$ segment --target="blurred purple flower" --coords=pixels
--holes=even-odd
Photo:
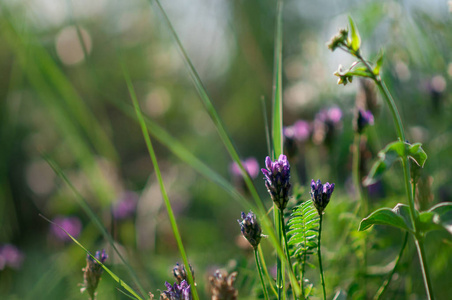
[[[302,120],[298,120],[291,126],[293,133],[293,137],[298,141],[304,141],[309,138],[311,132],[311,128],[310,124],[306,121]]]
[[[338,124],[341,121],[342,117],[342,112],[340,108],[338,107],[330,107],[332,108],[322,110],[316,115],[316,119],[320,121],[334,125]]]
[[[354,125],[355,131],[361,134],[365,128],[369,125],[373,125],[374,123],[374,118],[370,110],[366,111],[359,109],[355,120]]]
[[[24,259],[24,255],[16,246],[9,244],[5,244],[1,246],[0,247],[0,270],[2,270],[6,267],[9,267],[15,269],[19,269],[21,266]]]
[[[250,157],[242,161],[243,166],[250,176],[253,179],[257,177],[259,173],[259,164],[255,157]],[[240,168],[236,162],[233,162],[231,165],[230,170],[231,168],[231,173],[236,177],[242,177],[242,173],[240,169]]]
[[[112,210],[113,217],[116,219],[124,219],[130,217],[135,213],[139,196],[134,192],[128,191],[123,193],[117,202],[113,205]]]
[[[53,222],[61,227],[74,237],[76,238],[78,237],[80,233],[82,228],[82,224],[78,217],[68,217],[58,216],[53,219]],[[63,241],[68,242],[66,241],[71,241],[71,239],[62,229],[55,225],[51,225],[51,233],[60,240]]]

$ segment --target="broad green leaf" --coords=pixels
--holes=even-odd
[[[410,218],[409,207],[406,205],[398,203],[393,209],[387,208],[382,208],[377,210],[362,220],[359,226],[359,232],[367,229],[374,225],[387,225],[399,228],[413,233]]]
[[[378,161],[374,163],[369,173],[363,183],[364,187],[373,184],[379,180],[382,176],[385,171],[389,169],[392,165],[399,157],[403,155],[403,152],[405,147],[403,142],[399,141],[388,144],[383,150],[378,153]]]
[[[445,230],[452,234],[452,203],[448,202],[442,203],[436,205],[426,212],[422,212],[419,216],[419,224],[420,228],[426,235],[429,231],[446,229]]]
[[[412,159],[421,167],[423,167],[427,158],[427,154],[425,152],[422,148],[422,144],[420,143],[416,143],[414,144],[406,144],[407,146],[407,155]]]
[[[422,168],[427,158],[427,154],[425,152],[422,148],[420,143],[410,144],[402,141],[398,141],[389,144],[382,150],[378,154],[378,161],[374,163],[369,173],[363,183],[365,187],[378,181],[382,176],[385,171],[389,169],[396,160],[406,155]]]
[[[349,19],[351,34],[351,47],[353,51],[358,52],[360,48],[361,42],[360,36],[357,28],[352,18],[349,15]]]
[[[377,58],[374,69],[373,68],[373,73],[376,77],[377,76],[380,74],[381,67],[383,63],[384,55],[384,54],[383,50],[381,50],[378,55]]]

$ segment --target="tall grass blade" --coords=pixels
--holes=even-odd
[[[125,79],[136,113],[148,150],[151,159],[153,164],[154,168],[159,184],[160,188],[167,210],[173,232],[175,238],[187,272],[187,278],[190,285],[193,297],[196,300],[200,299],[199,298],[193,278],[193,274],[191,273],[187,255],[183,245],[182,240],[170,202],[164,185],[162,177],[154,150],[152,144],[149,133],[140,108],[138,102],[132,83],[126,68],[124,64],[122,66]]]
[[[143,300],[130,286],[121,279],[113,272],[103,264],[85,248],[82,244],[63,228],[59,225],[53,222],[47,218],[40,214],[38,215],[50,223],[58,227],[66,233],[75,243],[94,259],[97,263],[101,265],[104,270],[117,282],[125,289],[135,297],[134,299]]]
[[[270,219],[266,215],[266,210],[249,175],[244,168],[237,152],[232,142],[223,125],[221,120],[214,107],[201,80],[176,33],[165,11],[158,0],[156,0],[157,7],[162,15],[166,24],[170,30],[183,57],[188,69],[190,75],[198,92],[199,96],[216,127],[223,142],[232,159],[239,165],[246,184],[257,206],[260,215],[262,219],[261,225],[269,236],[271,242],[275,248],[279,256],[283,259],[285,259],[284,253],[280,245],[278,246],[277,239],[272,227]],[[294,290],[299,291],[299,285],[295,282]],[[293,271],[290,277],[295,278]]]

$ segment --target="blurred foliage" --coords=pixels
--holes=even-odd
[[[21,266],[0,268],[0,294],[8,299],[85,299],[79,291],[86,254],[75,245],[52,234],[51,226],[37,215],[77,217],[83,226],[77,239],[91,252],[105,247],[110,256],[107,265],[134,287],[126,269],[93,222],[79,205],[74,194],[45,161],[43,156],[52,157],[115,239],[116,245],[134,270],[145,289],[157,295],[167,281],[172,282],[171,268],[181,262],[146,147],[134,113],[121,68],[121,61],[127,65],[144,113],[213,170],[237,184],[230,171],[230,159],[198,97],[183,61],[153,1],[93,1],[3,0],[0,7],[0,245],[13,244],[23,253]],[[288,1],[284,2],[283,78],[284,94],[284,125],[289,126],[301,118],[314,126],[316,117],[321,110],[337,107],[343,112],[340,122],[316,132],[299,145],[292,159],[294,192],[314,178],[336,183],[336,191],[327,210],[322,237],[327,294],[332,295],[341,289],[347,292],[350,299],[360,299],[364,274],[368,297],[372,297],[385,277],[401,246],[403,233],[378,225],[368,232],[357,232],[360,216],[352,214],[356,205],[351,176],[351,145],[353,141],[353,111],[356,103],[366,102],[375,115],[375,125],[367,130],[362,155],[363,174],[367,173],[382,147],[397,138],[389,112],[367,83],[354,82],[346,87],[339,87],[333,74],[339,63],[350,61],[344,53],[330,53],[325,45],[338,28],[347,26],[347,15],[352,15],[359,27],[364,51],[374,58],[383,47],[385,51],[382,75],[396,99],[411,143],[421,142],[428,158],[420,180],[417,203],[423,210],[452,198],[452,134],[452,41],[450,12],[445,1]],[[256,157],[262,166],[268,152],[262,102],[269,113],[272,86],[275,1],[164,1],[163,5],[241,156]],[[218,186],[197,173],[160,143],[153,143],[189,259],[194,267],[201,299],[207,299],[207,276],[219,267],[238,271],[237,285],[241,299],[254,299],[258,281],[251,250],[244,246],[237,221],[243,208]],[[452,258],[448,233],[434,232],[427,236],[426,248],[437,299],[446,299],[449,294]],[[388,299],[423,299],[425,294],[414,245],[410,241],[402,259],[402,264],[387,293]],[[394,166],[379,182],[368,188],[371,210],[405,201],[400,166]],[[113,218],[113,208],[130,190],[137,194],[136,212],[123,218]],[[98,290],[99,299],[125,299],[109,276],[104,275]],[[369,242],[367,274],[361,268],[364,236]],[[254,181],[267,206],[271,205],[260,174]],[[271,270],[275,260],[269,243],[263,239],[262,245]],[[307,270],[307,276],[314,285],[318,283],[317,270]],[[305,191],[301,200],[309,199]]]

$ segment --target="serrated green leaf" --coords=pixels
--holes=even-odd
[[[396,227],[413,233],[410,218],[409,207],[406,205],[398,203],[393,209],[387,208],[382,208],[377,210],[362,220],[359,226],[359,232],[367,229],[374,225],[386,225]]]
[[[319,218],[318,214],[313,204],[311,198],[295,208],[288,223],[290,228],[287,234],[289,238],[288,244],[293,247],[293,256],[300,256],[311,253],[313,249],[316,249],[317,245]]]
[[[351,47],[353,51],[357,52],[360,48],[361,43],[361,39],[357,28],[352,18],[349,16],[348,20],[349,19],[351,34]]]

